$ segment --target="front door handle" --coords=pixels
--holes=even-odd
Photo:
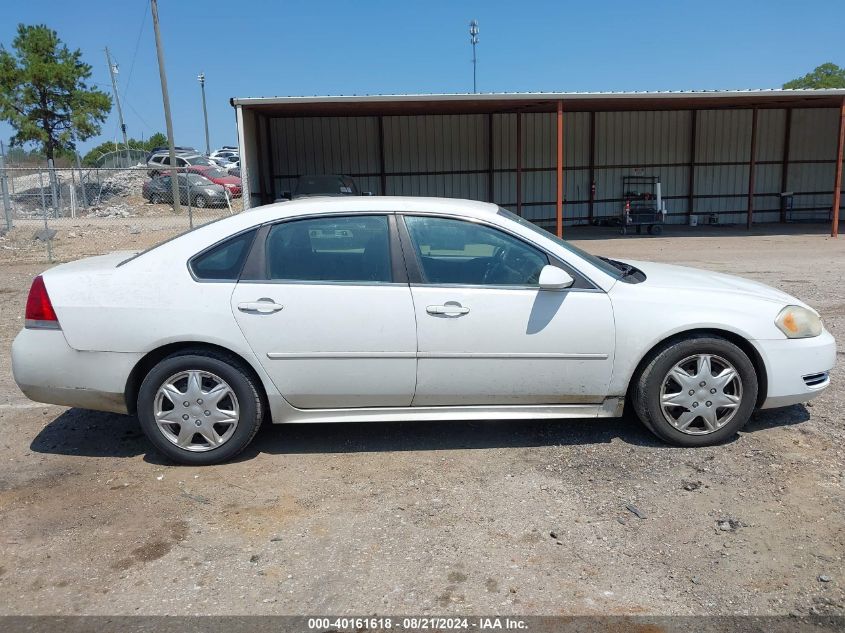
[[[431,305],[426,308],[427,313],[432,315],[455,316],[459,316],[464,315],[470,312],[469,308],[461,306],[458,302],[448,302],[443,305]]]
[[[268,314],[274,313],[282,310],[285,306],[275,303],[274,300],[265,297],[253,302],[243,302],[238,304],[238,310],[249,313]]]

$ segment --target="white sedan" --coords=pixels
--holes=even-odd
[[[616,417],[628,403],[654,435],[680,446],[712,445],[736,435],[755,408],[779,407],[811,400],[827,387],[836,354],[834,340],[812,308],[779,290],[732,276],[668,265],[593,257],[496,205],[462,200],[390,197],[325,197],[273,204],[211,223],[140,254],[116,253],[56,266],[34,280],[27,303],[25,326],[12,345],[14,379],[28,397],[41,402],[135,414],[154,447],[178,462],[207,465],[231,458],[249,444],[265,417],[275,423]]]

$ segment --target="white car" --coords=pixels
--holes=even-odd
[[[273,204],[211,223],[140,254],[116,253],[58,266],[35,278],[27,304],[25,326],[12,345],[14,379],[26,395],[36,401],[138,415],[142,428],[158,450],[180,463],[205,464],[228,460],[248,444],[265,418],[277,423],[616,417],[627,401],[649,429],[665,441],[682,446],[712,445],[735,435],[754,410],[809,401],[827,387],[837,351],[815,310],[781,291],[736,277],[670,265],[598,259],[493,204],[461,200],[393,197],[323,197]]]

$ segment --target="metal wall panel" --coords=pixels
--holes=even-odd
[[[636,166],[654,164],[675,164],[689,162],[689,139],[690,113],[686,111],[668,111],[646,112],[604,112],[596,113],[596,166]]]
[[[790,139],[790,161],[805,160],[828,160],[835,161],[837,145],[839,114],[838,109],[794,109],[792,117],[792,131]],[[832,183],[828,188],[832,189]]]
[[[376,117],[310,117],[306,118],[274,118],[271,123],[271,132],[273,139],[273,166],[276,175],[331,174],[356,174],[379,173],[378,134],[378,121]]]
[[[384,136],[386,172],[454,171],[482,170],[487,168],[487,121],[485,115],[429,115],[425,116],[397,116],[384,118]]]
[[[700,110],[697,114],[697,125],[695,163],[730,162],[748,163],[750,156],[752,111],[747,109],[740,110]]]
[[[492,157],[493,201],[514,208],[516,201],[516,114],[383,116],[384,161],[386,192],[382,192],[378,116],[276,118],[269,121],[271,144],[269,153],[247,143],[244,153],[253,152],[248,177],[251,189],[260,191],[264,174],[273,173],[274,195],[292,189],[297,175],[309,173],[340,173],[354,175],[362,190],[391,195],[435,195],[488,200]],[[696,163],[693,213],[722,212],[722,222],[744,222],[747,202],[752,113],[749,109],[697,111],[696,147],[690,148],[691,111],[596,112],[595,117],[595,216],[619,215],[622,204],[622,176],[639,174],[660,176],[670,222],[684,222],[688,204],[689,160],[693,148]],[[789,174],[783,189],[796,192],[795,207],[830,208],[838,118],[837,109],[794,109],[792,115]],[[522,180],[523,214],[549,228],[554,224],[556,188],[557,125],[555,113],[527,113],[522,115]],[[755,221],[776,220],[780,192],[786,113],[784,109],[758,110]],[[590,191],[590,113],[564,111],[564,218],[567,223],[587,220]],[[264,136],[264,120],[257,117],[252,129],[253,139]]]
[[[786,120],[786,111],[773,109],[769,110],[762,109],[758,111],[756,153],[756,161],[774,161],[781,162],[783,157],[784,128]]]

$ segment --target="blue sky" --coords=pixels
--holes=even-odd
[[[200,93],[196,75],[205,72],[212,147],[236,142],[235,116],[228,101],[231,96],[248,96],[472,91],[468,22],[475,17],[480,23],[478,91],[566,91],[773,88],[827,61],[845,65],[842,26],[845,22],[845,2],[715,0],[550,2],[479,0],[378,1],[158,0],[177,143],[204,147]],[[80,48],[93,69],[92,81],[103,90],[111,91],[103,49],[108,46],[120,67],[119,84],[129,136],[146,137],[165,128],[148,0],[41,0],[5,3],[0,30],[0,43],[9,48],[18,22],[48,24],[71,48]],[[83,148],[120,137],[115,109],[98,138],[83,144]],[[0,137],[6,143],[12,130],[0,122]]]

